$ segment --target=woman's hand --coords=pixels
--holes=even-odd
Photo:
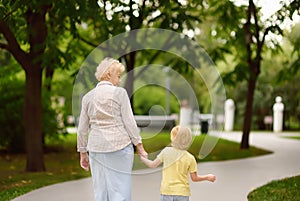
[[[139,143],[136,145],[137,149],[139,155],[145,158],[148,158],[148,153],[144,150],[143,145],[142,143]]]
[[[89,157],[87,153],[88,152],[84,152],[80,153],[80,165],[85,171],[89,171]]]

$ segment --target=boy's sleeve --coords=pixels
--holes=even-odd
[[[157,156],[156,158],[160,160],[162,162],[163,162],[164,154],[164,150],[166,149],[163,149]]]
[[[190,159],[190,167],[189,172],[192,173],[193,172],[197,172],[198,169],[196,160],[195,159],[193,155]]]

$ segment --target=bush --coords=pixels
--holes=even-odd
[[[134,108],[135,114],[140,115],[149,115],[149,111],[151,111],[151,115],[163,115],[165,114],[166,106],[166,94],[165,89],[161,88],[157,86],[148,86],[142,88],[135,92],[134,97]],[[178,113],[179,111],[179,104],[175,97],[171,94],[170,97],[170,113]]]
[[[21,152],[25,151],[25,139],[23,119],[23,115],[24,89],[24,85],[21,81],[15,80],[13,82],[9,82],[9,80],[4,80],[2,79],[0,83],[0,92],[1,96],[0,101],[1,106],[0,111],[0,139],[1,137],[0,146],[5,147],[8,151],[13,152]]]
[[[0,95],[1,93],[0,102],[1,106],[0,111],[0,148],[5,149],[10,152],[20,153],[21,152],[25,152],[25,130],[23,120],[24,88],[25,90],[24,81],[17,78],[16,74],[5,75],[7,76],[1,76],[0,83]],[[65,130],[63,126],[57,120],[57,113],[61,111],[61,108],[57,108],[53,109],[52,104],[49,93],[45,90],[44,90],[42,99],[43,103],[42,114],[42,121],[43,137],[58,137],[57,133],[61,133]],[[3,69],[0,71],[0,75],[6,74]]]

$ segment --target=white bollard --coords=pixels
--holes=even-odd
[[[184,126],[190,127],[191,125],[191,121],[192,109],[189,107],[188,102],[185,98],[182,102],[181,106],[180,111],[179,125]]]
[[[231,99],[227,99],[225,102],[225,121],[224,130],[227,131],[232,131],[234,126],[234,121],[235,109],[235,105],[233,100]]]
[[[283,118],[284,104],[282,102],[282,98],[279,96],[278,95],[275,99],[275,104],[273,106],[273,131],[276,132],[281,132],[283,128]]]

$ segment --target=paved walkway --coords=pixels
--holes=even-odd
[[[263,185],[270,181],[296,175],[300,175],[300,141],[283,138],[279,136],[286,135],[296,135],[300,136],[300,133],[289,134],[289,133],[278,134],[268,133],[252,133],[250,136],[250,144],[255,146],[274,151],[274,154],[238,160],[234,160],[219,162],[208,162],[198,164],[198,173],[203,174],[212,173],[216,175],[217,179],[215,183],[205,182],[195,183],[191,181],[191,189],[192,195],[190,199],[192,201],[206,200],[209,201],[221,201],[225,200],[234,201],[246,201],[247,194],[256,187]],[[90,178],[67,182],[49,186],[34,191],[14,199],[14,201],[81,201],[86,201],[93,200],[93,194],[91,177]],[[161,175],[160,171],[152,170],[152,173],[143,174],[141,171],[135,171],[133,175],[133,184],[132,201],[154,201],[159,200],[159,192]],[[240,142],[241,136],[240,132],[226,133],[222,134],[222,138]]]

